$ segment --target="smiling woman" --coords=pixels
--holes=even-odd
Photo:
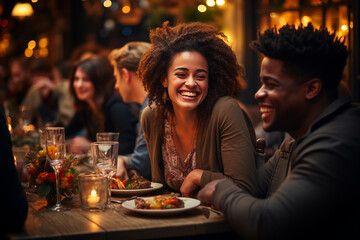
[[[149,95],[149,102],[154,104],[145,109],[142,116],[142,125],[150,154],[153,182],[160,182],[175,191],[180,191],[185,196],[194,196],[200,187],[214,179],[228,177],[251,193],[255,193],[255,134],[249,118],[240,107],[234,96],[237,91],[242,90],[238,82],[245,70],[238,64],[234,53],[227,43],[226,36],[214,27],[203,23],[182,24],[171,28],[168,23],[164,23],[162,27],[151,31],[150,36],[152,47],[145,53],[141,60],[138,73]]]

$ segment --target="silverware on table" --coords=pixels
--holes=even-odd
[[[137,198],[137,196],[132,196],[132,197],[125,199],[119,200],[111,199],[111,202],[116,203],[122,204],[123,203],[126,201],[132,200]]]
[[[204,206],[199,206],[199,207],[201,211],[207,219],[208,217],[209,219],[210,213],[210,211],[215,213],[220,216],[224,214],[220,211],[214,209],[210,207]]]

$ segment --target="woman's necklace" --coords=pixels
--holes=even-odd
[[[172,119],[170,122],[171,127],[170,128],[170,129],[172,137],[173,140],[175,145],[175,149],[177,152],[179,156],[180,156],[179,152],[176,149],[176,142],[180,142],[179,140],[179,136],[177,134],[174,122]],[[198,124],[196,124],[196,128],[194,133],[191,145],[191,148],[190,151],[185,155],[188,156],[190,152],[192,152],[196,145],[196,142],[198,130]],[[185,161],[187,157],[186,158],[185,156],[184,161]]]

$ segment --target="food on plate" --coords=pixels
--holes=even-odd
[[[127,179],[122,181],[118,178],[112,178],[111,181],[111,188],[114,189],[126,190],[133,189],[140,189],[151,188],[151,182],[148,180],[142,177],[143,176],[134,175],[131,179]]]
[[[173,194],[167,195],[160,195],[153,197],[153,200],[147,200],[140,198],[135,199],[135,208],[138,209],[167,209],[180,208],[184,208],[184,201],[178,198],[177,195],[172,193]]]

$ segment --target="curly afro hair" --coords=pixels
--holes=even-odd
[[[349,54],[344,44],[345,38],[336,37],[335,33],[330,33],[327,28],[321,27],[316,30],[310,22],[307,26],[301,25],[297,28],[293,25],[286,25],[282,27],[277,31],[276,27],[271,29],[266,30],[263,34],[259,34],[258,39],[250,43],[250,47],[263,54],[267,57],[276,59],[284,62],[283,72],[294,77],[299,81],[305,81],[315,78],[319,78],[322,82],[323,88],[330,92],[335,92],[338,85],[342,77],[344,68]]]
[[[232,96],[237,92],[242,91],[241,81],[244,74],[244,69],[237,62],[235,54],[227,43],[227,39],[225,35],[216,28],[207,24],[196,22],[185,24],[181,24],[174,27],[170,27],[168,22],[164,22],[162,26],[150,31],[151,48],[145,52],[140,62],[139,68],[137,72],[149,96],[149,103],[155,103],[162,114],[166,112],[173,113],[172,105],[169,98],[164,98],[166,90],[162,85],[167,73],[174,55],[180,52],[189,51],[194,51],[198,52],[207,60],[209,72],[209,84],[208,93],[204,101],[198,108],[199,112],[204,113],[200,115],[205,117],[209,115],[212,108],[219,97],[227,95]]]

